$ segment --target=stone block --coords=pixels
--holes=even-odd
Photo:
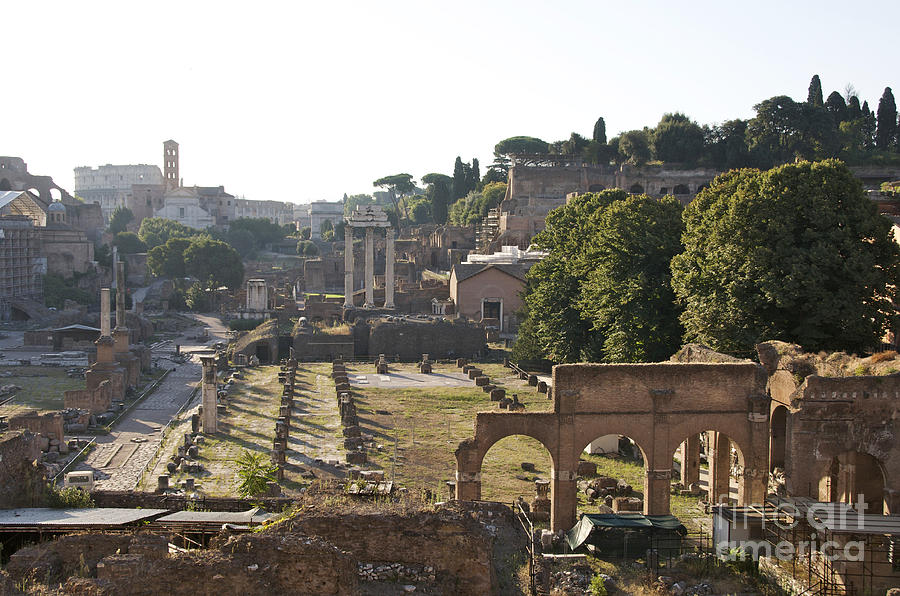
[[[362,451],[349,451],[346,455],[346,463],[353,465],[361,465],[367,463],[367,457],[366,452]]]
[[[505,398],[505,389],[499,388],[495,388],[490,391],[490,397],[491,401],[498,401]]]
[[[480,376],[475,377],[475,385],[479,387],[481,387],[489,384],[490,380],[489,376],[482,375]]]
[[[578,463],[577,472],[578,476],[596,476],[597,472],[597,464],[593,462],[585,461],[579,461]]]
[[[467,373],[470,380],[475,380],[478,376],[482,376],[482,370],[477,368],[473,367],[469,369],[468,373]]]

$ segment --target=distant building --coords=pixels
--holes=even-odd
[[[0,196],[0,320],[20,319],[29,318],[25,314],[29,302],[43,304],[42,274],[44,263],[40,253],[40,238],[34,224],[35,217],[46,217],[30,193],[19,191],[1,191]]]
[[[129,165],[114,165],[108,164],[94,168],[87,166],[74,168],[74,193],[89,203],[99,203],[106,223],[116,207],[127,207],[127,201],[132,192],[132,185],[162,185],[164,181],[163,175],[158,166],[145,164]]]
[[[330,221],[333,227],[343,221],[344,207],[342,202],[315,201],[310,204],[309,211],[309,226],[311,229],[311,237],[316,239],[321,238],[321,228],[325,221]]]
[[[202,208],[199,194],[196,188],[179,188],[165,193],[163,207],[154,212],[154,217],[159,217],[176,221],[184,225],[195,229],[202,230],[214,225],[215,219],[208,211]]]

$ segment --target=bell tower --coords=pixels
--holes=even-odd
[[[179,187],[180,183],[179,172],[179,166],[178,143],[173,140],[168,140],[164,142],[164,177],[167,190],[173,190]]]

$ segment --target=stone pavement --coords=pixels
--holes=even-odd
[[[95,447],[84,461],[79,463],[75,470],[93,470],[95,474],[95,488],[105,490],[133,490],[155,454],[163,436],[162,429],[189,398],[200,377],[201,367],[193,362],[187,362],[176,367],[153,393],[122,418],[109,435],[97,437]]]

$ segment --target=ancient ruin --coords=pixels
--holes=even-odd
[[[386,257],[384,291],[385,290],[384,309],[394,309],[394,232],[383,210],[377,206],[359,207],[346,221],[349,233],[345,233],[345,281],[344,285],[345,299],[344,304],[345,308],[354,308],[353,295],[355,290],[353,274],[354,269],[353,238],[352,230],[359,228],[365,229],[365,308],[374,308],[375,271],[374,266],[374,229],[384,227],[386,236]]]

